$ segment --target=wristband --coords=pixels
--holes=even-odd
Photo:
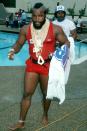
[[[24,121],[22,120],[17,121],[20,123],[24,123]]]
[[[11,47],[10,52],[14,52],[16,51],[12,48]]]

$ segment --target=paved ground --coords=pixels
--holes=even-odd
[[[78,36],[78,40],[82,40],[80,41],[87,43],[87,33],[84,33],[80,34],[79,32]]]
[[[47,127],[45,127],[40,123],[42,114],[41,95],[40,90],[38,85],[38,87],[33,98],[32,104],[29,112],[28,113],[26,121],[26,128],[22,130],[25,131],[86,131],[87,129],[87,79],[87,61],[85,61],[85,62],[79,65],[72,65],[71,70],[71,71],[68,83],[66,87],[66,98],[65,102],[61,105],[58,104],[58,102],[53,101],[50,108],[49,113],[49,123]],[[0,67],[0,131],[8,131],[7,127],[12,124],[15,123],[18,119],[19,113],[19,109],[20,101],[22,96],[23,88],[23,81],[24,71],[24,67]]]
[[[49,122],[48,126],[45,127],[40,123],[42,115],[42,111],[41,98],[42,98],[40,90],[38,85],[37,89],[33,97],[32,104],[29,112],[28,113],[26,121],[26,125],[23,131],[86,131],[87,129],[87,79],[87,61],[84,62],[78,65],[72,65],[69,79],[68,83],[66,86],[66,98],[65,102],[61,105],[58,104],[58,102],[54,101],[53,100],[49,111]],[[19,116],[19,111],[20,101],[22,96],[23,90],[23,81],[24,71],[24,67],[8,67],[2,66],[4,67],[0,67],[0,131],[9,131],[7,127],[10,125],[11,125],[17,121]],[[81,40],[86,38],[87,36],[86,34],[79,34]],[[6,30],[5,26],[1,28],[0,29],[1,30]],[[15,33],[16,32],[18,31],[17,29],[13,29]],[[9,29],[10,30],[11,32],[11,29]]]
[[[4,31],[7,32],[5,31],[10,32],[14,32],[18,33],[20,30],[20,28],[13,28],[9,27],[11,26],[7,27],[4,25],[0,25],[0,31]]]
[[[0,31],[6,31],[4,32],[8,31],[6,32],[12,32],[19,33],[20,29],[21,28],[13,28],[9,27],[11,26],[7,27],[4,25],[0,25]],[[78,36],[78,40],[84,40],[84,38],[86,43],[87,41],[87,33],[82,34],[84,33],[79,33]]]

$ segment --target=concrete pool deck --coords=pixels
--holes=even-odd
[[[21,28],[13,28],[9,27],[11,26],[7,27],[4,25],[0,25],[0,31],[11,32],[15,33],[19,33],[20,29]],[[84,38],[86,43],[87,41],[87,33],[78,33],[78,40],[84,40]]]
[[[42,109],[41,98],[42,98],[40,90],[38,85],[37,89],[33,97],[32,104],[30,109],[28,113],[25,125],[25,128],[20,131],[86,131],[87,129],[87,79],[87,59],[86,61],[81,63],[81,64],[72,65],[71,68],[71,70],[69,80],[66,86],[66,99],[62,105],[59,105],[57,101],[52,101],[49,112],[49,122],[48,126],[44,127],[40,122],[42,117]],[[23,89],[23,88],[24,66],[0,66],[0,131],[9,131],[8,128],[8,126],[13,124],[18,121],[19,113],[20,101],[22,97]],[[87,37],[87,34],[83,35],[82,39]]]
[[[49,122],[48,126],[45,127],[40,123],[42,115],[41,93],[38,85],[37,89],[33,97],[32,104],[27,116],[25,127],[23,130],[24,131],[86,131],[87,129],[87,79],[87,61],[84,62],[78,65],[72,65],[69,79],[68,83],[66,86],[66,98],[65,102],[61,105],[59,105],[57,101],[52,101],[49,112]],[[19,116],[19,111],[20,101],[22,96],[23,90],[23,84],[24,68],[23,66],[9,67],[2,66],[1,68],[0,66],[0,131],[9,131],[8,128],[9,125],[11,125],[17,121]]]

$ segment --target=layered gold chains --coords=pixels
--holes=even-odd
[[[39,57],[41,51],[43,46],[43,43],[46,38],[48,32],[49,26],[50,23],[48,19],[47,18],[45,23],[40,30],[38,30],[33,27],[33,22],[31,25],[31,32],[32,40],[34,44],[33,52],[37,53],[36,54],[36,57]]]

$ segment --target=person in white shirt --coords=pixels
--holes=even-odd
[[[69,76],[70,68],[72,63],[73,63],[75,56],[74,44],[74,40],[75,40],[77,36],[75,24],[70,20],[66,18],[66,13],[64,7],[65,6],[60,5],[58,6],[57,7],[55,13],[55,18],[56,18],[53,22],[53,24],[60,26],[61,26],[68,39],[70,42],[70,47],[69,49],[65,46],[58,47],[58,45],[55,52],[54,53],[50,63],[49,74],[48,86],[47,90],[47,94],[46,98],[48,99],[52,99],[53,100],[55,98],[59,100],[59,104],[62,104],[64,102],[65,98],[65,85],[67,84]]]
[[[68,60],[66,66],[65,74],[66,78],[66,82],[64,83],[67,83],[69,75],[70,70],[70,66],[73,62],[75,58],[75,51],[74,40],[76,40],[77,36],[76,27],[73,21],[69,20],[66,16],[66,14],[65,7],[62,5],[58,5],[60,6],[57,6],[54,14],[55,16],[55,21],[54,19],[53,24],[61,26],[64,32],[69,39],[73,39],[70,41],[74,41],[70,43],[72,43],[70,47],[69,59]],[[70,37],[72,38],[69,38]]]
[[[77,38],[76,27],[73,21],[72,21],[67,18],[66,17],[66,13],[65,9],[63,5],[58,5],[60,6],[57,6],[54,14],[55,16],[55,21],[54,19],[53,24],[61,26],[63,29],[63,30],[67,37],[72,36],[75,40]]]
[[[21,27],[25,25],[26,24],[27,16],[26,12],[24,10],[22,11],[21,20],[21,26],[20,24]]]
[[[80,15],[77,21],[77,31],[78,33],[82,33],[82,20]]]
[[[73,40],[73,42],[70,43],[73,43],[70,48],[70,52],[69,59],[70,63],[73,63],[75,56],[74,45],[74,40],[76,40],[77,36],[76,27],[73,21],[72,21],[67,18],[66,19],[66,14],[65,7],[62,5],[58,5],[60,6],[57,6],[54,14],[55,16],[55,21],[54,19],[53,24],[61,26],[64,32],[69,39],[70,36]]]

